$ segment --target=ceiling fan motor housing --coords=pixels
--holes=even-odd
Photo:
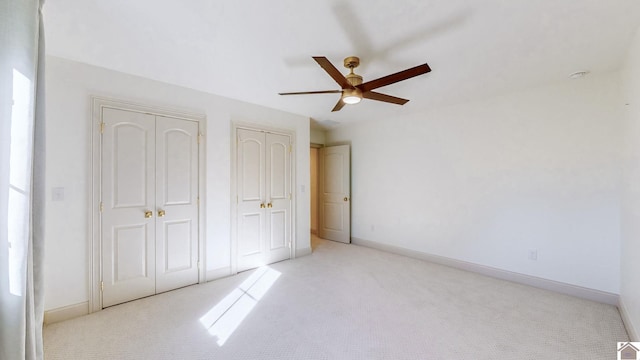
[[[348,74],[345,76],[347,80],[352,86],[356,86],[362,84],[363,80],[362,76],[356,74],[352,72],[349,74]]]
[[[345,77],[349,84],[355,87],[351,89],[348,88],[344,88],[342,94],[342,101],[348,104],[356,104],[362,99],[363,95],[361,90],[355,86],[362,84],[363,80],[362,76],[358,75],[353,72],[354,67],[358,65],[353,66],[349,66],[351,71]],[[347,60],[350,58],[345,58],[345,64],[347,64]]]

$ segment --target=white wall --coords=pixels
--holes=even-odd
[[[91,162],[91,128],[90,95],[121,99],[136,103],[202,114],[207,116],[206,151],[206,230],[207,271],[223,270],[230,266],[230,192],[231,122],[236,121],[260,124],[271,127],[294,130],[296,134],[296,217],[297,250],[304,252],[310,248],[309,225],[309,192],[301,193],[301,186],[309,189],[309,119],[303,117],[192,90],[49,56],[46,72],[47,111],[46,184],[49,193],[46,210],[45,310],[47,310],[88,301],[90,244]],[[52,203],[50,193],[53,187],[65,187],[65,201]]]
[[[326,136],[326,134],[324,130],[316,129],[311,129],[310,132],[310,143],[315,144],[325,144]]]
[[[619,293],[620,231],[621,100],[617,73],[572,80],[475,102],[447,107],[390,121],[361,123],[327,132],[327,144],[348,143],[352,144],[352,236],[361,239],[488,266],[612,293]],[[537,249],[537,261],[528,260],[529,249]]]
[[[624,90],[625,114],[624,129],[625,139],[622,198],[621,282],[621,302],[627,315],[627,325],[630,331],[634,333],[636,341],[640,341],[640,214],[640,27],[630,48],[622,75]]]

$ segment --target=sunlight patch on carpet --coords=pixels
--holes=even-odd
[[[224,344],[260,300],[267,292],[279,277],[281,273],[266,266],[256,269],[254,273],[241,284],[207,312],[200,320],[201,324],[206,328],[211,335],[217,337],[217,344],[222,347]]]

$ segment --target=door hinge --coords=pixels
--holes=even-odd
[[[292,200],[292,193],[290,193],[289,196],[289,200]]]
[[[201,134],[200,132],[197,137],[197,143],[199,144],[201,143],[201,139],[203,136],[202,132]]]
[[[292,153],[292,145],[290,144],[289,148],[289,152]]]
[[[105,291],[104,290],[104,283],[105,282],[101,281],[100,288],[101,288],[101,292]]]
[[[105,124],[106,123],[102,122],[100,124],[100,132],[101,134],[104,133]]]
[[[201,198],[197,197],[197,206],[200,206],[200,199]]]
[[[102,212],[103,212],[104,207],[103,204],[102,200],[99,204],[99,211]]]

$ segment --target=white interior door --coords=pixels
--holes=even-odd
[[[291,136],[246,129],[237,129],[237,272],[290,258],[291,238]]]
[[[240,271],[261,266],[266,262],[264,258],[265,212],[266,207],[265,182],[266,169],[265,158],[265,133],[244,129],[237,129],[237,194],[238,198],[237,211],[237,270]]]
[[[102,202],[101,220],[102,262],[102,306],[106,307],[198,282],[198,178],[199,174],[198,143],[198,122],[159,116],[138,112],[104,108],[102,116],[104,127],[102,138]]]
[[[162,292],[197,283],[198,279],[198,122],[158,116],[156,120],[156,259],[156,293]]]
[[[155,210],[155,119],[153,115],[105,108],[103,112],[104,130],[103,134],[102,185],[102,207],[103,307],[154,294],[155,290],[155,230],[155,217],[144,214]]]
[[[265,210],[266,214],[266,263],[272,263],[290,258],[291,228],[291,172],[290,168],[291,164],[290,157],[291,140],[289,136],[285,135],[266,133],[266,172],[267,206]]]
[[[329,147],[321,148],[319,154],[320,181],[319,184],[320,199],[319,224],[319,236],[322,238],[346,243],[350,243],[350,149],[348,145],[342,145]]]

